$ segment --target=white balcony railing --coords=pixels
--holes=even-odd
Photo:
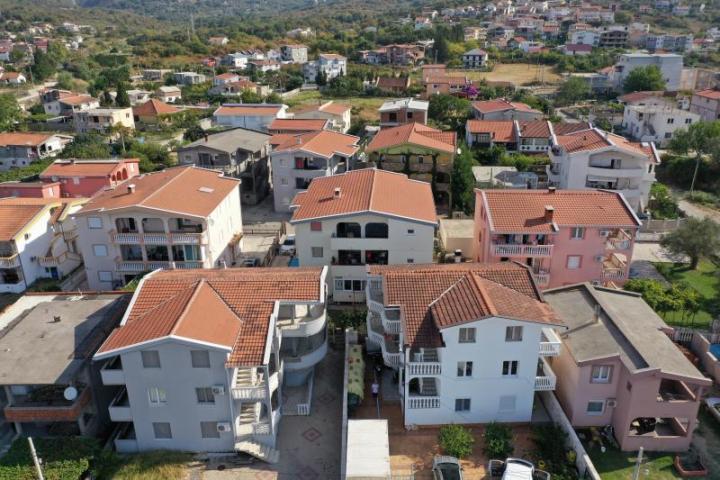
[[[604,267],[602,270],[602,278],[606,280],[624,280],[627,276],[625,268],[609,267]]]
[[[541,362],[542,368],[538,375],[536,376],[535,381],[535,385],[534,389],[537,391],[551,391],[555,389],[556,385],[556,377],[554,373],[545,359],[541,357]]]
[[[233,386],[231,389],[231,393],[234,400],[261,400],[265,398],[265,385],[261,383],[257,385],[237,386]]]
[[[550,273],[545,271],[538,271],[533,273],[533,275],[538,286],[544,287],[550,284]]]
[[[539,351],[540,355],[545,356],[559,356],[561,348],[561,340],[555,331],[551,328],[542,328],[541,339]]]
[[[125,385],[125,378],[121,363],[118,357],[116,357],[105,363],[101,369],[100,372],[103,385]]]
[[[285,363],[285,368],[289,371],[296,371],[311,367],[320,362],[327,354],[328,343],[326,338],[320,346],[316,349],[295,357],[285,357],[284,361]]]
[[[19,267],[20,265],[19,254],[15,254],[11,256],[0,257],[0,268],[10,268]]]
[[[409,362],[407,365],[408,375],[415,376],[435,376],[442,374],[441,362]]]
[[[110,234],[113,242],[120,244],[166,244],[170,243],[177,244],[197,244],[206,243],[205,240],[206,237],[204,233],[193,233],[175,232],[167,233],[163,232],[151,233],[140,233],[136,232],[130,233],[119,233],[112,231]]]
[[[402,353],[394,353],[386,352],[383,347],[383,359],[386,365],[396,369],[400,368]]]
[[[408,397],[407,406],[410,409],[435,409],[440,407],[440,397]]]
[[[553,245],[534,245],[512,244],[492,244],[493,256],[512,256],[535,257],[549,257],[552,253]]]

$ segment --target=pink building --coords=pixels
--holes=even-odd
[[[703,393],[712,383],[685,356],[667,335],[671,330],[638,294],[615,289],[596,287],[586,283],[544,291],[543,297],[568,328],[561,336],[562,346],[560,355],[549,360],[557,378],[556,395],[573,427],[583,427],[612,425],[616,439],[624,451],[636,451],[641,447],[649,451],[681,451],[689,448],[697,421],[697,415]]]
[[[475,261],[487,263],[512,260],[530,265],[540,288],[550,288],[582,282],[592,282],[600,285],[624,283],[627,279],[636,233],[641,223],[620,193],[600,190],[556,190],[552,187],[546,190],[476,190],[475,229]]]
[[[0,183],[0,197],[45,198],[60,198],[61,194],[60,182],[24,182],[12,181]]]
[[[47,167],[40,175],[40,181],[48,183],[60,182],[61,187],[61,197],[90,197],[99,191],[107,187],[113,187],[122,182],[139,174],[139,158],[129,159],[81,160],[72,159],[68,160],[57,160]]]

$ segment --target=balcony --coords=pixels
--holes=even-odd
[[[47,267],[57,267],[61,265],[67,261],[81,261],[80,255],[70,252],[64,252],[57,256],[53,256],[51,255],[43,257],[38,257],[38,262],[40,266]]]
[[[332,251],[347,250],[386,250],[388,245],[388,239],[386,238],[349,237],[337,237],[334,233],[330,240],[330,248]]]
[[[602,279],[610,281],[621,281],[627,279],[627,263],[620,255],[613,253],[609,258],[603,262],[602,271]]]
[[[0,268],[14,268],[20,266],[20,261],[19,256],[16,252],[16,254],[9,256],[4,256],[0,257]]]
[[[368,304],[369,308],[379,313],[385,308],[383,304],[384,303],[384,299],[382,287],[382,280],[371,278],[366,284],[366,299],[368,299]]]
[[[539,352],[541,356],[550,356],[552,357],[559,356],[561,352],[561,347],[562,343],[560,338],[552,328],[543,328],[541,332],[541,339],[539,347]]]
[[[81,391],[74,401],[65,400],[63,393],[67,385],[48,385],[36,388],[27,395],[15,396],[9,405],[4,408],[5,420],[11,422],[69,422],[76,421],[80,416],[85,406],[92,401],[92,394],[89,388],[80,387]]]
[[[108,408],[108,410],[111,421],[116,422],[132,422],[133,420],[129,399],[126,388],[122,388],[120,391],[112,401]]]
[[[549,364],[546,359],[541,357],[538,364],[535,380],[534,391],[551,391],[556,389],[556,377]]]
[[[100,370],[101,378],[104,385],[125,385],[125,378],[120,355],[116,356],[105,363]]]
[[[491,246],[491,251],[494,256],[507,257],[515,256],[526,257],[550,257],[552,254],[553,245],[536,245],[514,244],[501,244],[493,243]]]
[[[435,409],[440,408],[440,397],[420,396],[415,397],[409,397],[407,401],[407,409]]]
[[[632,243],[632,236],[623,230],[620,229],[615,232],[611,233],[608,237],[606,241],[606,248],[613,250],[629,250]]]
[[[325,338],[321,345],[317,348],[306,353],[294,356],[288,356],[284,357],[285,367],[288,371],[294,371],[301,370],[315,366],[318,363],[324,358],[327,353],[328,344],[327,342],[327,338]]]
[[[116,260],[116,271],[121,272],[125,272],[138,273],[160,269],[199,269],[203,268],[203,261],[193,261],[185,262],[177,261],[173,262],[167,261],[130,261]]]
[[[119,233],[112,231],[110,232],[111,242],[118,244],[125,244],[138,245],[142,244],[155,245],[178,244],[187,244],[198,245],[207,243],[207,236],[205,233],[179,232],[172,232],[168,234],[164,232],[152,233]]]
[[[645,169],[641,168],[620,168],[593,166],[592,164],[588,167],[587,174],[596,177],[607,177],[616,179],[619,178],[641,178],[645,173]]]
[[[437,376],[442,375],[441,363],[439,362],[408,362],[407,367],[408,376]]]
[[[114,441],[116,451],[120,453],[134,453],[138,452],[138,445],[133,423],[120,423]]]
[[[306,337],[314,335],[320,332],[325,328],[326,322],[326,310],[323,304],[307,308],[306,315],[294,317],[278,319],[277,326],[282,329],[283,336],[292,337]]]
[[[400,333],[401,325],[400,327],[401,319],[400,321],[401,316],[399,308],[383,308],[380,315],[382,322],[383,327],[386,332],[392,334],[396,335]]]
[[[264,373],[251,368],[241,368],[237,370],[231,386],[231,394],[234,400],[249,401],[254,401],[263,400],[266,396],[266,384],[264,378]]]

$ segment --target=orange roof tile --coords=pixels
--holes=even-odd
[[[62,97],[58,100],[62,103],[70,105],[79,105],[92,102],[97,101],[97,99],[89,95],[79,94],[81,95],[64,96],[60,96]]]
[[[651,144],[632,142],[621,136],[600,130],[596,128],[585,130],[580,130],[563,135],[556,135],[557,144],[561,146],[566,152],[571,153],[583,151],[589,151],[612,147],[621,148],[632,153],[646,156],[652,161],[656,163],[660,162],[659,156]]]
[[[696,95],[710,99],[716,100],[720,100],[720,90],[716,90],[708,89],[710,90],[706,90],[695,92],[695,96]]]
[[[120,167],[126,163],[139,163],[139,158],[128,158],[130,159],[106,160],[77,160],[73,159],[69,160],[57,160],[52,163],[40,174],[40,178],[63,177],[109,177]]]
[[[319,111],[325,112],[336,115],[342,115],[353,107],[349,105],[336,103],[334,102],[328,102],[318,107]]]
[[[271,315],[276,301],[322,302],[321,284],[324,274],[324,268],[264,268],[260,269],[239,269],[159,271],[145,277],[135,294],[130,308],[120,326],[114,330],[98,351],[97,355],[111,355],[141,343],[174,336],[224,347],[231,351],[227,366],[251,366],[263,364]]]
[[[293,118],[289,119],[275,118],[268,127],[268,131],[276,131],[274,130],[286,131],[307,132],[323,130],[328,125],[328,120],[322,119],[295,119]]]
[[[640,225],[638,220],[620,193],[597,190],[504,190],[495,189],[491,190],[477,190],[477,201],[484,205],[488,214],[488,221],[493,232],[515,233],[528,232],[541,232],[552,233],[556,231],[554,226],[577,226],[630,227]],[[552,222],[545,220],[545,206],[552,206],[554,210]]]
[[[38,146],[54,136],[53,134],[16,132],[4,132],[0,134],[0,146]]]
[[[520,123],[520,131],[522,137],[539,138],[548,138],[551,136],[551,132],[548,120],[536,120],[534,121]]]
[[[533,314],[527,314],[531,309],[524,306],[541,302],[541,296],[527,267],[511,262],[492,264],[465,263],[455,264],[406,265],[388,266],[369,266],[369,274],[383,276],[384,305],[400,307],[404,341],[413,348],[443,346],[439,329],[452,324],[469,320],[473,315],[486,316],[491,306],[500,314],[524,316],[532,321],[553,322],[544,306],[536,306],[538,317],[533,319]],[[484,294],[469,294],[478,284],[483,284]],[[458,282],[462,282],[455,291],[443,298],[445,293],[452,289]],[[469,275],[469,280],[460,281]],[[471,279],[473,286],[467,282]]]
[[[0,198],[0,241],[11,241],[17,235],[40,214],[45,210],[49,208],[56,208],[54,215],[48,220],[52,223],[61,217],[68,203],[81,202],[85,199],[67,199],[63,200],[55,198],[30,198],[9,197],[5,198]]]
[[[301,150],[314,153],[329,158],[336,154],[340,154],[346,156],[352,156],[358,151],[359,147],[358,145],[359,137],[326,130],[318,131],[286,137],[281,137],[275,140],[282,140],[273,152]]]
[[[292,205],[296,206],[290,223],[305,221],[312,219],[366,212],[373,212],[417,220],[434,224],[438,221],[430,183],[412,180],[403,174],[374,169],[360,169],[337,175],[314,178],[307,190],[296,195]],[[335,190],[340,188],[340,197],[335,197]]]
[[[147,208],[175,212],[198,217],[207,217],[230,194],[238,188],[239,180],[223,176],[220,172],[193,166],[181,166],[131,178],[113,189],[101,191],[90,200],[78,214],[86,214],[100,210],[112,210],[133,207]],[[134,185],[133,191],[129,190]]]
[[[584,130],[587,130],[591,128],[591,124],[587,122],[580,122],[574,123],[564,122],[552,123],[553,132],[557,135],[565,135],[573,133]]]
[[[133,107],[133,115],[141,117],[156,117],[160,115],[166,115],[176,113],[182,110],[172,105],[169,105],[157,99],[151,99],[143,104],[135,107]]]
[[[370,152],[391,148],[408,144],[454,154],[456,145],[456,133],[450,131],[444,132],[419,123],[410,123],[395,127],[382,129],[375,136],[369,144],[366,150]]]
[[[514,126],[514,122],[510,120],[504,121],[471,120],[470,120],[468,120],[466,127],[467,131],[474,134],[487,133],[492,135],[493,142],[500,143],[507,143],[515,141]]]
[[[472,103],[472,107],[476,110],[482,113],[487,113],[510,110],[515,110],[529,112],[535,112],[542,113],[521,102],[511,102],[502,98],[497,99],[484,101],[477,101]]]
[[[644,99],[656,96],[659,97],[663,97],[664,93],[663,91],[638,91],[623,95],[617,98],[619,101],[628,103],[633,102],[644,100]]]

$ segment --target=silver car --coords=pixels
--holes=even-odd
[[[434,480],[463,480],[462,468],[458,459],[450,456],[434,456],[432,471]]]

